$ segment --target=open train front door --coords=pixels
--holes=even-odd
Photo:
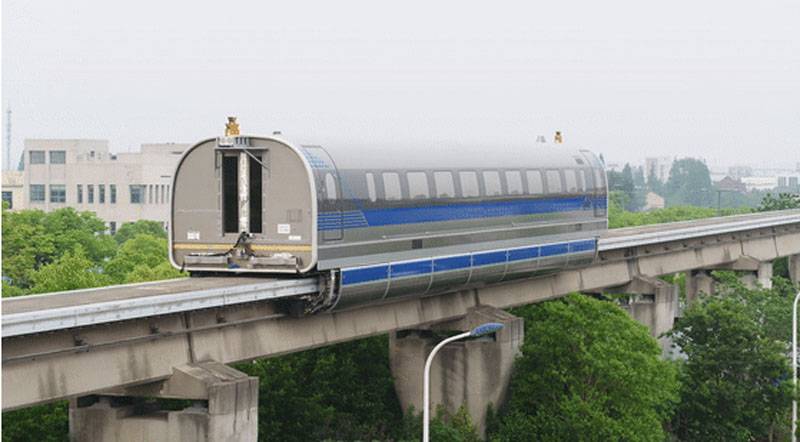
[[[332,159],[325,149],[320,146],[303,146],[304,153],[314,171],[317,194],[318,208],[318,228],[322,241],[332,241],[341,240],[343,236],[343,224],[341,183],[338,171]]]

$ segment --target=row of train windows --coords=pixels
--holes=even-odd
[[[546,170],[544,178],[540,170],[526,170],[523,174],[528,194],[550,194],[584,192],[591,189],[585,169],[567,169],[563,171],[564,181],[562,185],[561,174],[558,170]],[[480,173],[484,188],[484,196],[519,195],[526,193],[523,187],[523,175],[519,170],[504,171],[507,192],[503,192],[500,171],[484,171]],[[456,191],[453,173],[449,171],[433,171],[434,194],[436,198],[456,198]],[[409,195],[413,199],[426,199],[431,197],[428,184],[428,175],[424,172],[406,172],[406,177]],[[460,171],[456,173],[460,184],[460,197],[476,197],[481,195],[478,171]],[[396,172],[384,172],[379,175],[383,182],[384,198],[388,200],[403,200],[400,174]],[[368,197],[373,202],[377,200],[375,173],[365,173]],[[335,179],[331,174],[326,174],[326,195],[328,199],[337,199]],[[595,188],[603,188],[603,180],[602,171],[593,168],[594,174],[593,180]]]

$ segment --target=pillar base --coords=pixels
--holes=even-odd
[[[119,442],[126,441],[256,441],[258,433],[258,378],[252,377],[219,363],[206,362],[175,368],[172,378],[161,383],[110,392],[110,394],[73,399],[70,403],[70,440],[74,442],[103,441]],[[142,393],[152,397],[190,399],[192,404],[179,410],[163,410],[153,401],[146,401],[133,394]]]
[[[405,412],[412,406],[416,413],[422,413],[423,385],[423,371],[426,358],[432,349],[442,338],[435,331],[467,331],[485,322],[498,322],[504,324],[504,328],[496,333],[494,340],[490,337],[451,343],[440,350],[433,362],[431,369],[431,415],[441,403],[450,413],[455,413],[462,405],[466,407],[479,434],[484,436],[487,408],[490,403],[497,409],[504,400],[515,358],[519,355],[524,336],[523,320],[501,310],[485,306],[473,308],[463,320],[439,325],[433,330],[398,331],[390,336],[390,363],[398,396]]]

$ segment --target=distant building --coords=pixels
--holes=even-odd
[[[174,170],[180,157],[190,145],[173,143],[157,144],[142,144],[140,153],[109,153],[108,140],[74,139],[27,139],[23,153],[23,197],[19,209],[28,208],[49,211],[64,207],[73,207],[78,210],[95,212],[101,219],[105,220],[112,234],[123,223],[143,219],[159,221],[166,227],[169,219],[170,186]]]
[[[778,185],[778,181],[777,177],[772,176],[760,177],[753,176],[740,179],[745,185],[747,191],[758,190],[770,190],[775,189]]]
[[[750,166],[738,165],[736,166],[732,166],[728,168],[728,176],[734,179],[739,179],[747,177],[751,177],[754,176],[754,169]]]
[[[23,174],[19,171],[6,170],[2,172],[2,201],[8,204],[8,208],[12,210],[17,209],[24,206]]]
[[[661,196],[653,192],[648,192],[645,197],[645,201],[644,210],[661,209],[665,207],[665,199]]]
[[[741,179],[735,179],[730,176],[726,176],[718,181],[714,183],[716,190],[724,192],[736,192],[743,193],[747,191],[747,186],[743,183]]]
[[[660,182],[664,183],[668,180],[671,168],[674,161],[672,157],[649,157],[645,159],[645,167],[644,172],[646,180],[653,174]]]

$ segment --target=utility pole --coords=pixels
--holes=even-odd
[[[6,112],[5,138],[5,153],[4,170],[12,170],[11,165],[11,116],[12,112],[10,106]]]

